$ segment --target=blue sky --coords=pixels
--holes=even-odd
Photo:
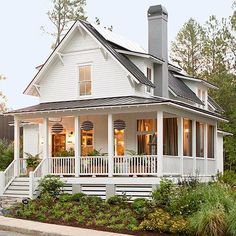
[[[47,17],[46,13],[51,7],[51,0],[17,0],[7,1],[1,0],[0,7],[0,28],[1,32],[0,39],[0,73],[5,75],[8,80],[0,82],[0,90],[3,90],[8,99],[8,107],[13,108],[18,108],[38,103],[38,99],[23,94],[24,89],[36,73],[35,66],[43,63],[51,51],[50,47],[53,40],[50,36],[42,33],[39,27],[44,26],[50,30],[52,27]],[[210,15],[215,15],[218,17],[226,17],[232,14],[232,0],[199,0],[195,1],[185,0],[115,0],[87,0],[87,4],[86,11],[90,21],[93,22],[96,16],[100,18],[102,25],[106,26],[113,25],[115,32],[137,42],[145,48],[147,47],[147,21],[146,14],[147,10],[150,5],[162,4],[166,7],[169,13],[169,33],[169,42],[173,40],[184,23],[191,17],[202,23],[206,21]]]

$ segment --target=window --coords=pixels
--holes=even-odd
[[[83,66],[79,67],[79,92],[80,96],[84,96],[91,95],[91,66],[89,65],[85,66]]]
[[[207,151],[208,155],[208,158],[214,158],[214,126],[210,125],[208,125],[208,153]]]
[[[164,118],[163,122],[163,151],[164,155],[168,155],[177,156],[178,154],[178,131],[177,118]]]
[[[204,90],[198,89],[197,95],[198,97],[204,104],[203,106],[199,104],[198,106],[200,107],[204,107],[202,108],[206,107],[206,101],[207,103],[206,98],[206,91]]]
[[[146,155],[156,155],[157,153],[157,135],[156,137],[157,129],[157,125],[156,127],[157,120],[155,119],[143,119],[137,121],[137,138],[138,154],[141,155],[145,154]]]
[[[86,156],[90,154],[94,149],[93,145],[94,141],[93,143],[94,137],[94,131],[93,129],[89,131],[81,130],[81,148],[82,156]]]
[[[192,120],[186,119],[184,119],[183,126],[184,124],[183,135],[183,152],[184,156],[192,156]]]
[[[115,156],[123,156],[125,151],[124,138],[124,136],[125,130],[122,130],[114,129],[114,134],[115,150]]]
[[[152,78],[152,70],[149,68],[147,68],[147,77],[151,82]],[[147,86],[147,92],[150,93],[151,93],[151,87],[149,86]]]
[[[199,122],[196,122],[196,156],[199,157],[204,157],[204,124]]]

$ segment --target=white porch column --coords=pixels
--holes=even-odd
[[[113,118],[112,114],[108,114],[108,176],[111,177],[113,176],[113,170],[114,154],[114,139],[113,122]]]
[[[49,171],[49,142],[49,120],[48,118],[44,118],[43,121],[43,142],[44,140],[43,145],[43,159],[46,159],[45,163],[46,163],[44,168],[43,171],[44,175],[47,175]]]
[[[80,123],[80,118],[81,117],[77,116],[75,117],[74,118],[74,129],[75,143],[74,147],[75,153],[75,177],[78,177],[80,174],[80,166],[81,150],[81,140]]]
[[[215,174],[217,174],[219,168],[218,167],[219,157],[218,159],[217,153],[218,147],[218,143],[217,128],[217,122],[214,127],[214,151],[215,167]]]
[[[179,117],[178,120],[178,155],[180,158],[181,162],[180,167],[180,171],[182,177],[184,173],[184,166],[183,168],[184,164],[183,151],[183,117]]]
[[[196,163],[196,120],[192,120],[192,148],[193,164],[193,175],[194,175],[198,174],[196,172],[197,168]]]
[[[205,122],[204,127],[204,175],[207,176],[208,174],[208,159],[207,161],[208,153],[208,126]]]
[[[14,160],[16,160],[16,164],[14,166],[14,174],[15,176],[19,176],[20,173],[19,172],[20,170],[19,169],[20,159],[19,161],[20,155],[20,120],[16,117],[14,117]]]
[[[157,173],[158,177],[162,177],[163,175],[163,111],[158,111],[157,114],[157,159],[158,157],[157,166]]]

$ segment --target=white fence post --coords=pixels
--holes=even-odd
[[[0,196],[3,196],[5,187],[5,175],[3,171],[1,171],[0,174]]]
[[[29,175],[29,195],[30,199],[33,199],[34,187],[34,172],[30,172]]]

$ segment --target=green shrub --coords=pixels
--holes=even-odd
[[[222,175],[222,173],[218,175],[218,180],[219,182],[227,184],[232,187],[236,187],[236,175],[235,171],[226,170]]]
[[[190,227],[196,235],[207,236],[222,236],[226,235],[227,224],[226,223],[226,214],[223,206],[221,205],[213,206],[209,205],[205,205],[201,208],[202,209],[189,218],[190,226]]]
[[[0,170],[4,171],[13,160],[14,158],[14,147],[13,142],[10,142],[4,139],[0,139]]]
[[[200,208],[205,199],[204,198],[204,194],[200,185],[197,187],[192,187],[184,185],[185,186],[180,186],[176,187],[169,198],[169,204],[166,208],[167,211],[174,215],[181,215],[188,216],[198,211]]]
[[[138,198],[134,200],[131,206],[134,211],[136,214],[138,219],[142,220],[149,214],[153,211],[154,207],[151,201],[148,200],[143,198]]]
[[[76,202],[80,202],[82,198],[86,196],[84,193],[75,193],[77,194],[74,194],[71,196],[71,200]]]
[[[226,231],[230,234],[229,235],[233,236],[236,235],[236,204],[234,204],[234,205],[230,211],[227,217],[227,224],[228,230]]]
[[[123,229],[132,230],[136,229],[138,225],[138,222],[134,214],[131,209],[122,209],[117,206],[114,206],[108,210],[104,212],[99,212],[96,218],[95,224],[98,226],[105,226],[112,229],[119,230]]]
[[[172,216],[167,212],[166,212],[162,209],[158,209],[153,213],[149,214],[148,218],[141,222],[139,229],[143,230],[159,232],[160,233],[175,233],[173,234],[182,233],[186,233],[188,230],[188,222],[181,216],[174,217]]]
[[[72,195],[67,193],[63,193],[65,194],[61,194],[59,197],[59,201],[62,202],[68,202],[72,201]]]
[[[59,177],[49,175],[47,176],[46,176],[40,181],[39,186],[40,195],[48,194],[48,195],[53,197],[57,197],[63,192],[62,189],[64,185],[64,184],[60,179]]]
[[[111,205],[115,206],[126,207],[128,203],[128,199],[129,200],[125,195],[119,196],[120,195],[116,195],[111,197],[107,200],[107,202],[110,206]]]
[[[169,206],[171,197],[175,187],[177,186],[171,181],[173,180],[163,179],[162,179],[160,183],[160,185],[152,194],[152,198],[155,203],[159,206]]]

